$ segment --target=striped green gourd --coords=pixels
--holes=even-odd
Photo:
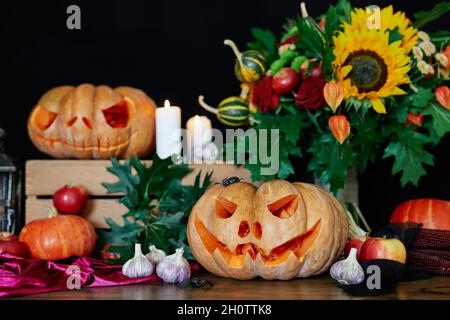
[[[254,50],[248,50],[241,53],[233,41],[226,39],[223,44],[230,46],[236,56],[236,60],[234,69],[236,77],[242,82],[253,83],[257,82],[265,73],[267,68],[266,64],[266,60],[263,54],[258,51]]]
[[[238,127],[243,125],[247,123],[249,119],[249,106],[247,101],[242,98],[237,96],[233,96],[226,98],[219,103],[218,108],[214,108],[205,103],[203,96],[199,96],[199,104],[206,110],[212,113],[216,114],[219,121],[229,126]]]

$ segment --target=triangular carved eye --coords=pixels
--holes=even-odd
[[[291,194],[280,199],[271,204],[268,205],[268,210],[275,216],[284,219],[284,218],[288,218],[295,214],[296,211],[298,206],[298,196],[294,194]]]
[[[48,129],[53,123],[57,117],[57,113],[52,112],[45,109],[45,108],[38,106],[40,107],[36,108],[35,115],[33,120],[36,127],[43,131],[44,130]]]
[[[127,104],[125,100],[123,100],[117,104],[102,111],[104,115],[106,121],[110,127],[115,128],[124,128],[128,125],[129,119],[129,113]]]
[[[217,215],[221,218],[225,219],[231,217],[237,209],[237,205],[230,201],[226,199],[218,196],[215,202],[215,210]]]

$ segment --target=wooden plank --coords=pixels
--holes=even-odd
[[[60,187],[68,183],[82,186],[87,190],[90,195],[102,196],[107,195],[105,188],[100,184],[103,182],[112,182],[116,181],[116,177],[106,171],[106,167],[110,166],[111,162],[107,160],[31,160],[26,162],[26,170],[25,193],[28,196],[46,196],[51,195]],[[214,171],[213,180],[218,182],[227,177],[232,176],[239,176],[245,181],[250,181],[250,172],[246,169],[237,167],[229,164],[213,164],[211,165],[189,165],[195,170],[183,179],[182,184],[192,184],[198,172]],[[146,161],[147,165],[151,164],[151,161]]]
[[[410,300],[450,300],[450,277],[436,276],[431,279],[416,281],[403,281],[399,282],[397,289],[388,294],[360,297],[351,296],[338,287],[335,281],[326,273],[315,277],[285,281],[269,281],[258,279],[244,281],[222,278],[206,273],[198,276],[209,280],[215,286],[210,289],[188,287],[181,290],[174,284],[146,283],[133,285],[90,288],[79,290],[70,290],[32,295],[10,297],[4,299],[25,300],[122,300],[192,300],[276,300],[280,299],[291,300]],[[272,308],[273,315],[277,311]],[[185,302],[180,302],[181,307]]]
[[[104,228],[108,227],[105,222],[105,217],[111,218],[117,222],[122,224],[121,215],[126,213],[126,208],[114,199],[89,199],[86,207],[83,213],[83,217],[89,221],[97,228]],[[52,206],[52,199],[38,199],[34,197],[30,197],[26,199],[26,223],[36,219],[46,218],[49,206]]]

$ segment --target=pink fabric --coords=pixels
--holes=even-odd
[[[86,257],[74,257],[62,260],[54,261],[50,261],[34,259],[22,258],[6,253],[0,253],[0,297],[31,294],[43,293],[55,291],[68,290],[67,283],[68,278],[72,275],[72,280],[77,276],[67,268],[70,266],[77,266],[80,270],[80,284],[82,288],[123,285],[147,282],[152,283],[158,282],[159,278],[154,274],[146,277],[130,279],[123,275],[121,271],[122,266],[115,266],[107,264],[100,260]]]

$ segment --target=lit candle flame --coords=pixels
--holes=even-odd
[[[170,107],[170,103],[169,100],[165,100],[164,105],[165,108],[169,108]]]

